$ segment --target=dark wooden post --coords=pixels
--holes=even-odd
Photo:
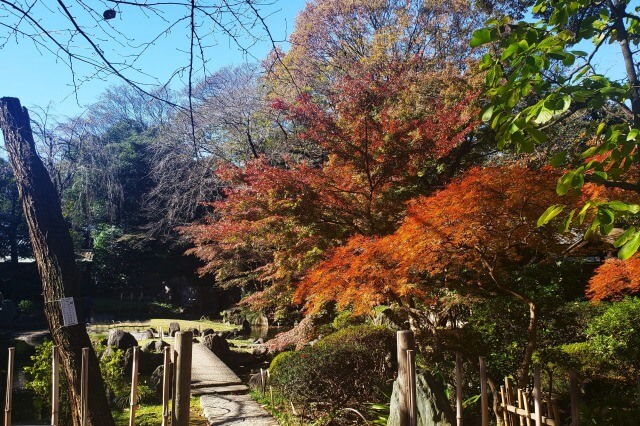
[[[52,401],[51,426],[58,426],[59,422],[59,355],[57,346],[54,346],[52,352]]]
[[[172,426],[188,426],[189,424],[191,375],[193,334],[189,331],[183,332],[176,332],[174,340],[175,389],[174,403],[173,408]]]
[[[61,309],[58,302],[61,298],[74,297],[77,306],[81,311],[81,296],[80,289],[81,275],[76,265],[72,239],[62,212],[57,192],[36,150],[27,110],[22,108],[18,99],[3,97],[0,101],[0,125],[20,196],[34,254],[41,278],[45,305],[44,309],[54,343],[59,349],[60,363],[69,384],[72,424],[77,426],[81,424],[80,374],[83,348],[89,347],[90,353],[88,370],[91,396],[88,402],[88,424],[92,426],[114,426],[113,419],[106,396],[97,358],[93,349],[84,323],[64,327]]]
[[[463,409],[462,376],[462,370],[463,366],[462,363],[462,359],[459,353],[456,353],[456,368],[455,372],[456,376],[456,418],[457,426],[463,426]]]
[[[16,348],[12,347],[8,349],[8,359],[7,374],[6,389],[4,425],[7,426],[11,426],[12,400],[14,359],[15,349]]]
[[[131,391],[130,398],[130,407],[129,426],[135,426],[135,416],[137,404],[137,395],[138,375],[139,353],[140,347],[136,345],[133,349],[132,377]]]
[[[89,348],[82,348],[82,354],[81,377],[81,391],[80,395],[81,403],[81,426],[87,426],[87,416],[88,398],[89,400],[88,391],[88,386],[89,376],[88,372],[89,360]]]
[[[406,350],[407,358],[408,382],[409,412],[409,426],[417,426],[418,419],[417,398],[417,385],[415,365],[415,350]]]
[[[409,424],[410,405],[409,382],[407,359],[406,351],[415,349],[414,335],[412,331],[406,330],[397,331],[397,346],[398,374],[397,381],[398,385],[399,409],[400,426],[408,426]]]
[[[479,357],[480,373],[481,400],[481,406],[482,426],[489,426],[488,396],[487,389],[486,363],[484,357]]]
[[[542,394],[540,373],[541,369],[539,364],[534,364],[534,408],[535,426],[542,426]]]
[[[162,426],[169,426],[170,421],[169,400],[171,392],[171,381],[172,383],[171,375],[171,347],[165,347],[164,350],[163,375],[162,407],[163,413],[163,419]]]
[[[580,421],[579,398],[579,393],[580,391],[578,383],[577,375],[575,371],[571,371],[569,375],[570,379],[570,393],[571,415],[571,426],[579,426]]]

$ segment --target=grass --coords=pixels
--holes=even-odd
[[[162,424],[162,407],[160,403],[156,405],[145,405],[137,407],[135,419],[137,426],[157,426]],[[197,397],[192,397],[190,403],[190,426],[207,426],[208,422],[204,417]],[[113,414],[116,426],[129,426],[129,409],[113,411]]]
[[[148,320],[121,322],[105,325],[92,325],[91,330],[93,334],[104,334],[106,328],[116,328],[125,329],[129,331],[143,331],[153,327],[157,332],[161,327],[165,335],[168,333],[170,322],[177,322],[180,326],[180,330],[187,330],[193,328],[197,329],[201,331],[207,328],[211,328],[216,332],[237,330],[238,326],[223,323],[219,321],[205,320],[181,320],[165,318],[153,318]]]

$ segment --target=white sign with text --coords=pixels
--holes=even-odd
[[[60,305],[63,317],[63,326],[70,326],[78,324],[77,314],[75,309],[74,298],[70,297],[60,299]]]

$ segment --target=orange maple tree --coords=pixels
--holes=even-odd
[[[595,302],[605,300],[621,300],[628,295],[635,295],[640,294],[640,259],[637,255],[627,260],[622,260],[615,258],[608,259],[596,269],[588,284],[587,291],[587,297]]]
[[[354,237],[343,247],[334,249],[330,256],[307,274],[295,293],[295,300],[306,305],[309,312],[315,312],[328,302],[336,302],[339,308],[351,307],[357,312],[366,312],[380,303],[397,302],[409,307],[419,303],[429,304],[428,296],[430,287],[456,288],[485,295],[497,293],[514,298],[527,306],[529,310],[528,344],[524,351],[521,367],[521,380],[525,380],[536,343],[538,316],[536,302],[531,295],[521,289],[510,279],[513,272],[526,265],[550,261],[565,249],[572,241],[561,234],[554,225],[538,227],[536,221],[550,204],[556,203],[559,198],[554,189],[558,174],[550,170],[531,170],[518,165],[472,169],[440,191],[431,196],[422,196],[410,201],[405,219],[394,234],[379,238]]]

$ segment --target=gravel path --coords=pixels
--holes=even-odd
[[[255,401],[247,394],[248,388],[232,370],[227,366],[214,354],[202,344],[194,344],[192,356],[192,395],[200,395],[200,403],[204,413],[210,425],[275,426],[279,424]]]

